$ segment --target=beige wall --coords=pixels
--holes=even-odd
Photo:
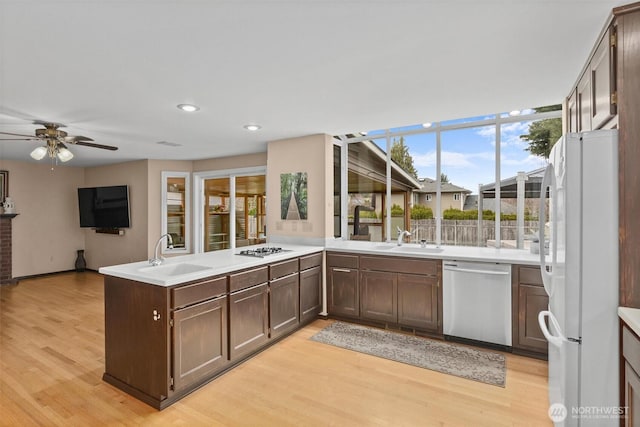
[[[85,181],[82,186],[88,187],[116,185],[128,185],[129,189],[130,215],[130,228],[126,228],[123,235],[117,235],[97,233],[92,229],[84,229],[85,237],[87,268],[94,269],[104,266],[133,262],[147,259],[148,226],[149,211],[148,206],[148,160],[143,160],[85,169]]]
[[[0,169],[9,171],[9,195],[16,203],[16,211],[19,215],[12,220],[12,275],[16,277],[62,271],[73,270],[78,249],[84,249],[84,234],[79,225],[77,194],[77,188],[83,186],[85,169],[58,165],[51,169],[51,164],[45,161],[35,164],[27,162],[0,160]]]
[[[267,165],[267,152],[263,153],[259,153],[210,159],[193,161],[193,172],[211,171],[216,170],[234,169],[248,167],[255,167]]]
[[[441,193],[441,213],[448,209],[458,209],[462,210],[464,206],[464,200],[466,196],[464,193],[459,193],[461,200],[454,200],[453,193]],[[419,203],[431,208],[434,214],[436,213],[436,194],[433,192],[431,201],[426,201],[426,194],[421,194],[421,197]]]
[[[300,238],[319,238],[323,239],[333,237],[333,145],[332,138],[328,135],[321,134],[270,142],[268,146],[267,173],[267,238],[293,237]],[[307,172],[308,188],[308,220],[280,220],[280,173]]]

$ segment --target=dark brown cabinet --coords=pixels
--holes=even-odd
[[[357,318],[360,316],[359,285],[358,270],[358,255],[347,255],[327,253],[327,265],[328,283],[327,285],[329,313],[335,315]]]
[[[300,258],[300,323],[306,323],[316,318],[322,310],[322,253],[301,257]]]
[[[617,40],[616,27],[612,24],[599,41],[576,86],[566,100],[566,117],[565,132],[579,132],[600,129],[606,126],[617,113],[617,93],[616,89],[617,59]]]
[[[442,314],[441,261],[418,258],[374,256],[366,256],[362,255],[360,261],[361,318],[365,319],[382,321],[387,323],[437,334],[442,334]]]
[[[362,271],[360,274],[360,317],[363,319],[376,320],[391,323],[397,323],[398,319],[397,314],[397,297],[398,279],[396,273],[373,271]]]
[[[270,281],[270,300],[269,307],[270,311],[271,337],[275,338],[297,327],[299,320],[299,277],[297,272],[286,276]]]
[[[608,30],[601,39],[590,62],[589,66],[591,85],[591,129],[601,129],[616,113],[616,47],[617,41],[616,28],[611,25]]]
[[[628,408],[624,420],[624,426],[634,427],[640,425],[640,376],[637,371],[640,371],[640,338],[622,321],[621,334],[622,341],[621,370],[622,375],[621,382],[622,385],[621,406]]]
[[[322,252],[260,266],[172,286],[156,285],[105,275],[105,367],[104,380],[157,409],[163,409],[227,370],[240,363],[271,343],[300,327],[302,316],[307,321],[313,320],[322,309]]]
[[[270,338],[275,338],[297,327],[299,323],[299,261],[298,258],[269,265],[269,295]]]
[[[204,379],[225,367],[228,363],[227,316],[227,296],[223,296],[185,308],[174,311],[173,316],[173,355],[174,386],[175,390],[182,390]]]
[[[269,340],[268,297],[268,283],[264,283],[247,289],[231,293],[229,299],[229,325],[230,355],[231,361],[236,360],[256,350],[265,344]]]
[[[417,258],[327,253],[327,270],[329,277],[327,288],[329,296],[329,315],[339,317],[348,317],[352,319],[418,330],[422,332],[437,335],[442,335],[442,272],[441,261]]]
[[[441,326],[442,312],[441,314],[442,306],[439,297],[441,289],[439,279],[437,275],[428,275],[430,276],[407,274],[398,274],[398,310],[398,323],[411,327],[439,332]]]
[[[512,336],[512,345],[514,352],[530,353],[544,357],[548,351],[548,344],[538,324],[538,312],[548,309],[548,297],[542,283],[541,273],[539,267],[532,266],[512,265],[512,309],[513,313]]]

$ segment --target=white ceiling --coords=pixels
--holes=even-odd
[[[0,0],[0,131],[33,134],[36,119],[66,124],[68,134],[92,137],[96,143],[119,146],[118,152],[72,146],[75,157],[67,166],[90,166],[139,159],[199,159],[266,151],[266,141],[318,133],[337,134],[473,116],[558,103],[567,95],[613,7],[627,2],[608,0],[228,0]],[[39,144],[35,141],[0,141],[0,158],[30,161],[29,152]],[[196,103],[202,110],[189,115],[175,108],[178,103]],[[263,129],[252,134],[242,128],[246,123],[259,123]],[[177,147],[158,144],[159,140],[182,145]]]

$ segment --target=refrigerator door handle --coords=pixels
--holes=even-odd
[[[546,168],[542,183],[540,193],[539,220],[538,234],[539,240],[540,267],[543,284],[547,295],[551,297],[553,292],[552,283],[552,271],[547,270],[547,265],[545,255],[545,229],[546,207],[546,189],[549,188],[550,192],[550,197],[552,197],[555,192],[555,171],[552,164]],[[550,221],[552,221],[552,225],[551,242],[555,241],[555,219],[553,213],[550,211]],[[555,249],[550,245],[550,252]]]
[[[555,317],[552,312],[548,311],[541,311],[538,316],[538,322],[541,330],[548,342],[558,348],[560,348],[564,343],[568,341],[566,337],[562,333],[559,325]],[[549,318],[550,323],[552,324],[558,335],[553,335],[549,330],[545,321],[545,318]]]

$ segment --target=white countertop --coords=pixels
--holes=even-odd
[[[193,254],[166,258],[160,266],[152,266],[146,261],[102,267],[98,271],[102,274],[162,286],[171,286],[213,276],[222,275],[230,272],[260,266],[325,250],[322,246],[288,245],[276,245],[288,251],[265,256],[265,258],[236,255],[242,250],[265,246],[261,245],[209,252],[200,254]],[[187,273],[172,274],[170,269],[185,269]]]
[[[268,264],[325,250],[337,252],[344,252],[390,256],[419,257],[434,259],[447,259],[512,264],[539,265],[539,255],[522,250],[504,248],[500,249],[482,247],[444,246],[437,248],[432,245],[422,248],[417,244],[405,244],[398,246],[396,242],[345,241],[337,239],[326,241],[324,246],[292,244],[276,244],[288,251],[266,256],[262,258],[236,255],[241,250],[255,248],[263,245],[224,250],[166,258],[160,266],[153,267],[146,261],[103,267],[99,268],[99,272],[106,275],[162,286],[171,286],[244,269]]]
[[[618,307],[618,315],[636,334],[636,335],[640,336],[640,309],[627,307]]]
[[[343,252],[353,252],[379,255],[421,257],[433,259],[463,260],[472,261],[530,265],[540,266],[540,255],[531,253],[527,250],[523,250],[503,248],[498,249],[485,247],[457,246],[442,246],[438,248],[433,245],[429,245],[425,248],[421,248],[419,244],[404,244],[399,247],[395,241],[389,243],[383,242],[356,241],[352,240],[346,241],[336,240],[325,243],[326,251]]]

